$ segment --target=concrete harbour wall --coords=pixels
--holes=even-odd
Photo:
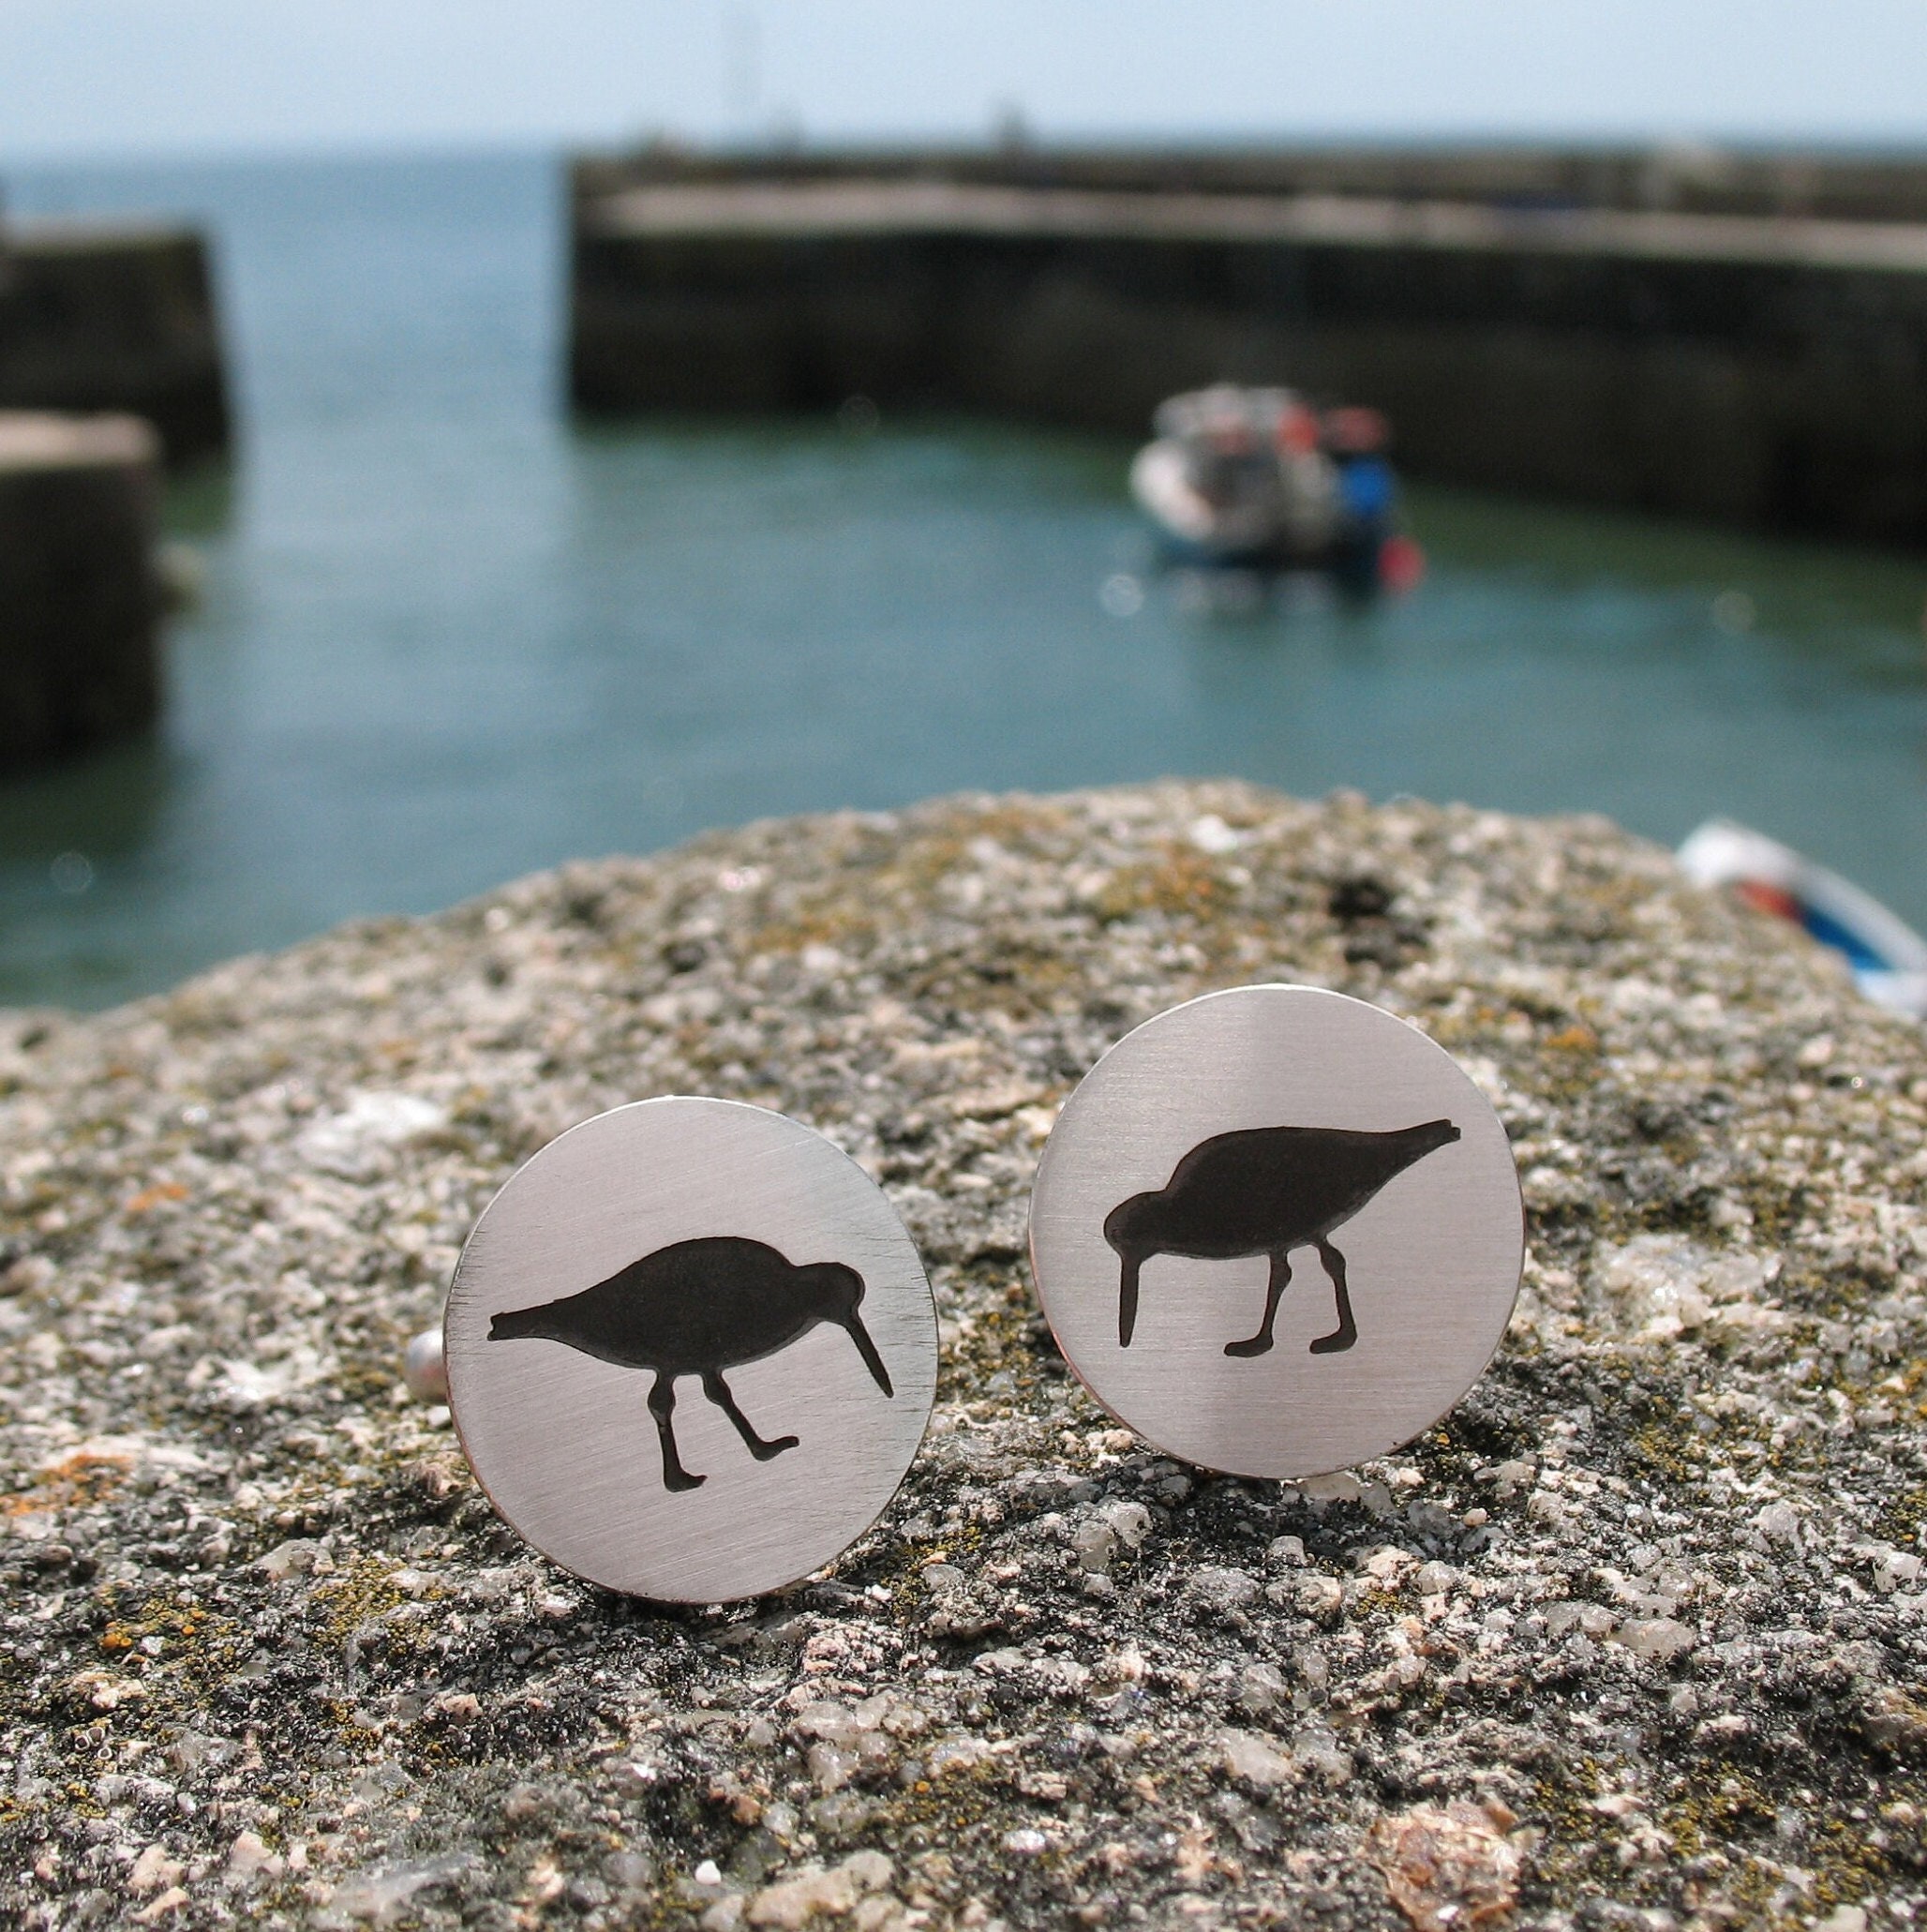
[[[154,423],[170,466],[227,454],[232,441],[232,412],[206,240],[195,230],[163,226],[62,222],[14,223],[0,234],[0,408],[82,412],[125,411]]]
[[[1914,546],[1927,544],[1927,224],[1781,215],[1493,204],[1493,200],[1030,185],[789,170],[780,161],[672,178],[584,163],[575,179],[570,386],[579,407],[600,411],[820,408],[859,392],[883,404],[958,408],[1136,431],[1162,395],[1214,379],[1281,381],[1387,410],[1404,465],[1414,475],[1743,524]],[[1879,205],[1901,206],[1908,177],[1895,163]]]
[[[160,698],[157,632],[159,599],[154,566],[158,442],[148,424],[128,416],[74,417],[0,412],[0,772],[76,752],[137,730],[154,720]]]
[[[1324,194],[1415,201],[1464,202],[1524,208],[1604,208],[1857,220],[1927,220],[1927,157],[1915,154],[1726,151],[1690,142],[1641,147],[1562,149],[1510,144],[1386,148],[1352,146],[1134,149],[1123,146],[687,150],[661,143],[628,155],[584,156],[573,165],[573,193],[578,202],[597,200],[629,187],[742,182],[942,181],[973,185],[1132,192],[1284,195]]]

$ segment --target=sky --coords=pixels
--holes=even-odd
[[[1913,143],[1927,142],[1927,0],[0,0],[0,157],[18,158],[609,142],[662,132],[695,141],[754,138],[781,129],[811,140],[980,137],[1015,113],[1038,139],[1096,137],[1693,139]]]

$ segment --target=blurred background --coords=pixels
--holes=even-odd
[[[892,805],[934,792],[1230,772],[1308,795],[1342,786],[1522,811],[1600,811],[1670,845],[1713,816],[1754,826],[1927,922],[1927,15],[1911,4],[1368,0],[1342,8],[1238,0],[973,0],[939,13],[871,0],[662,5],[592,0],[0,0],[0,409],[131,412],[158,427],[152,448],[0,439],[0,1003],[101,1006],[355,915],[425,911],[564,858],[641,850],[766,813]],[[1311,412],[1253,419],[1328,494],[1354,464],[1331,407],[1379,412],[1397,495],[1371,533],[1409,547],[1384,583],[1336,569],[1338,522],[1235,556],[1173,523],[1134,468],[1165,397],[1220,382],[1299,391]],[[114,616],[98,587],[139,547],[163,617]],[[1209,422],[1166,438],[1182,457],[1221,434]]]

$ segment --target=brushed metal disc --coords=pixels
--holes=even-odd
[[[796,1121],[750,1104],[678,1096],[626,1105],[573,1127],[519,1168],[484,1211],[458,1261],[443,1323],[449,1400],[468,1460],[497,1509],[529,1542],[591,1582],[656,1600],[705,1603],[758,1595],[824,1565],[870,1527],[888,1504],[919,1448],[934,1400],[938,1359],[934,1302],[916,1248],[881,1190],[836,1146]]]
[[[1262,984],[1206,996],[1156,1016],[1112,1047],[1069,1098],[1044,1149],[1030,1211],[1031,1266],[1044,1310],[1068,1362],[1109,1412],[1169,1454],[1207,1468],[1250,1476],[1300,1477],[1339,1470],[1398,1447],[1440,1419],[1479,1378],[1502,1336],[1515,1303],[1523,1262],[1523,1203],[1506,1133],[1489,1103],[1449,1055],[1412,1026],[1368,1003],[1319,988]],[[1279,1253],[1287,1269],[1268,1330],[1264,1314]]]

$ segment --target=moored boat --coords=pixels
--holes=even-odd
[[[1154,415],[1154,440],[1140,452],[1130,470],[1132,494],[1158,531],[1169,562],[1261,571],[1320,570],[1353,592],[1412,588],[1423,569],[1416,545],[1395,531],[1397,484],[1386,455],[1390,430],[1379,412],[1356,407],[1318,411],[1290,389],[1221,384],[1171,397]]]
[[[1748,904],[1793,922],[1845,958],[1861,991],[1879,1005],[1927,1019],[1927,941],[1884,905],[1854,884],[1766,835],[1724,819],[1712,819],[1696,829],[1675,855],[1682,870],[1698,884],[1731,889]]]

